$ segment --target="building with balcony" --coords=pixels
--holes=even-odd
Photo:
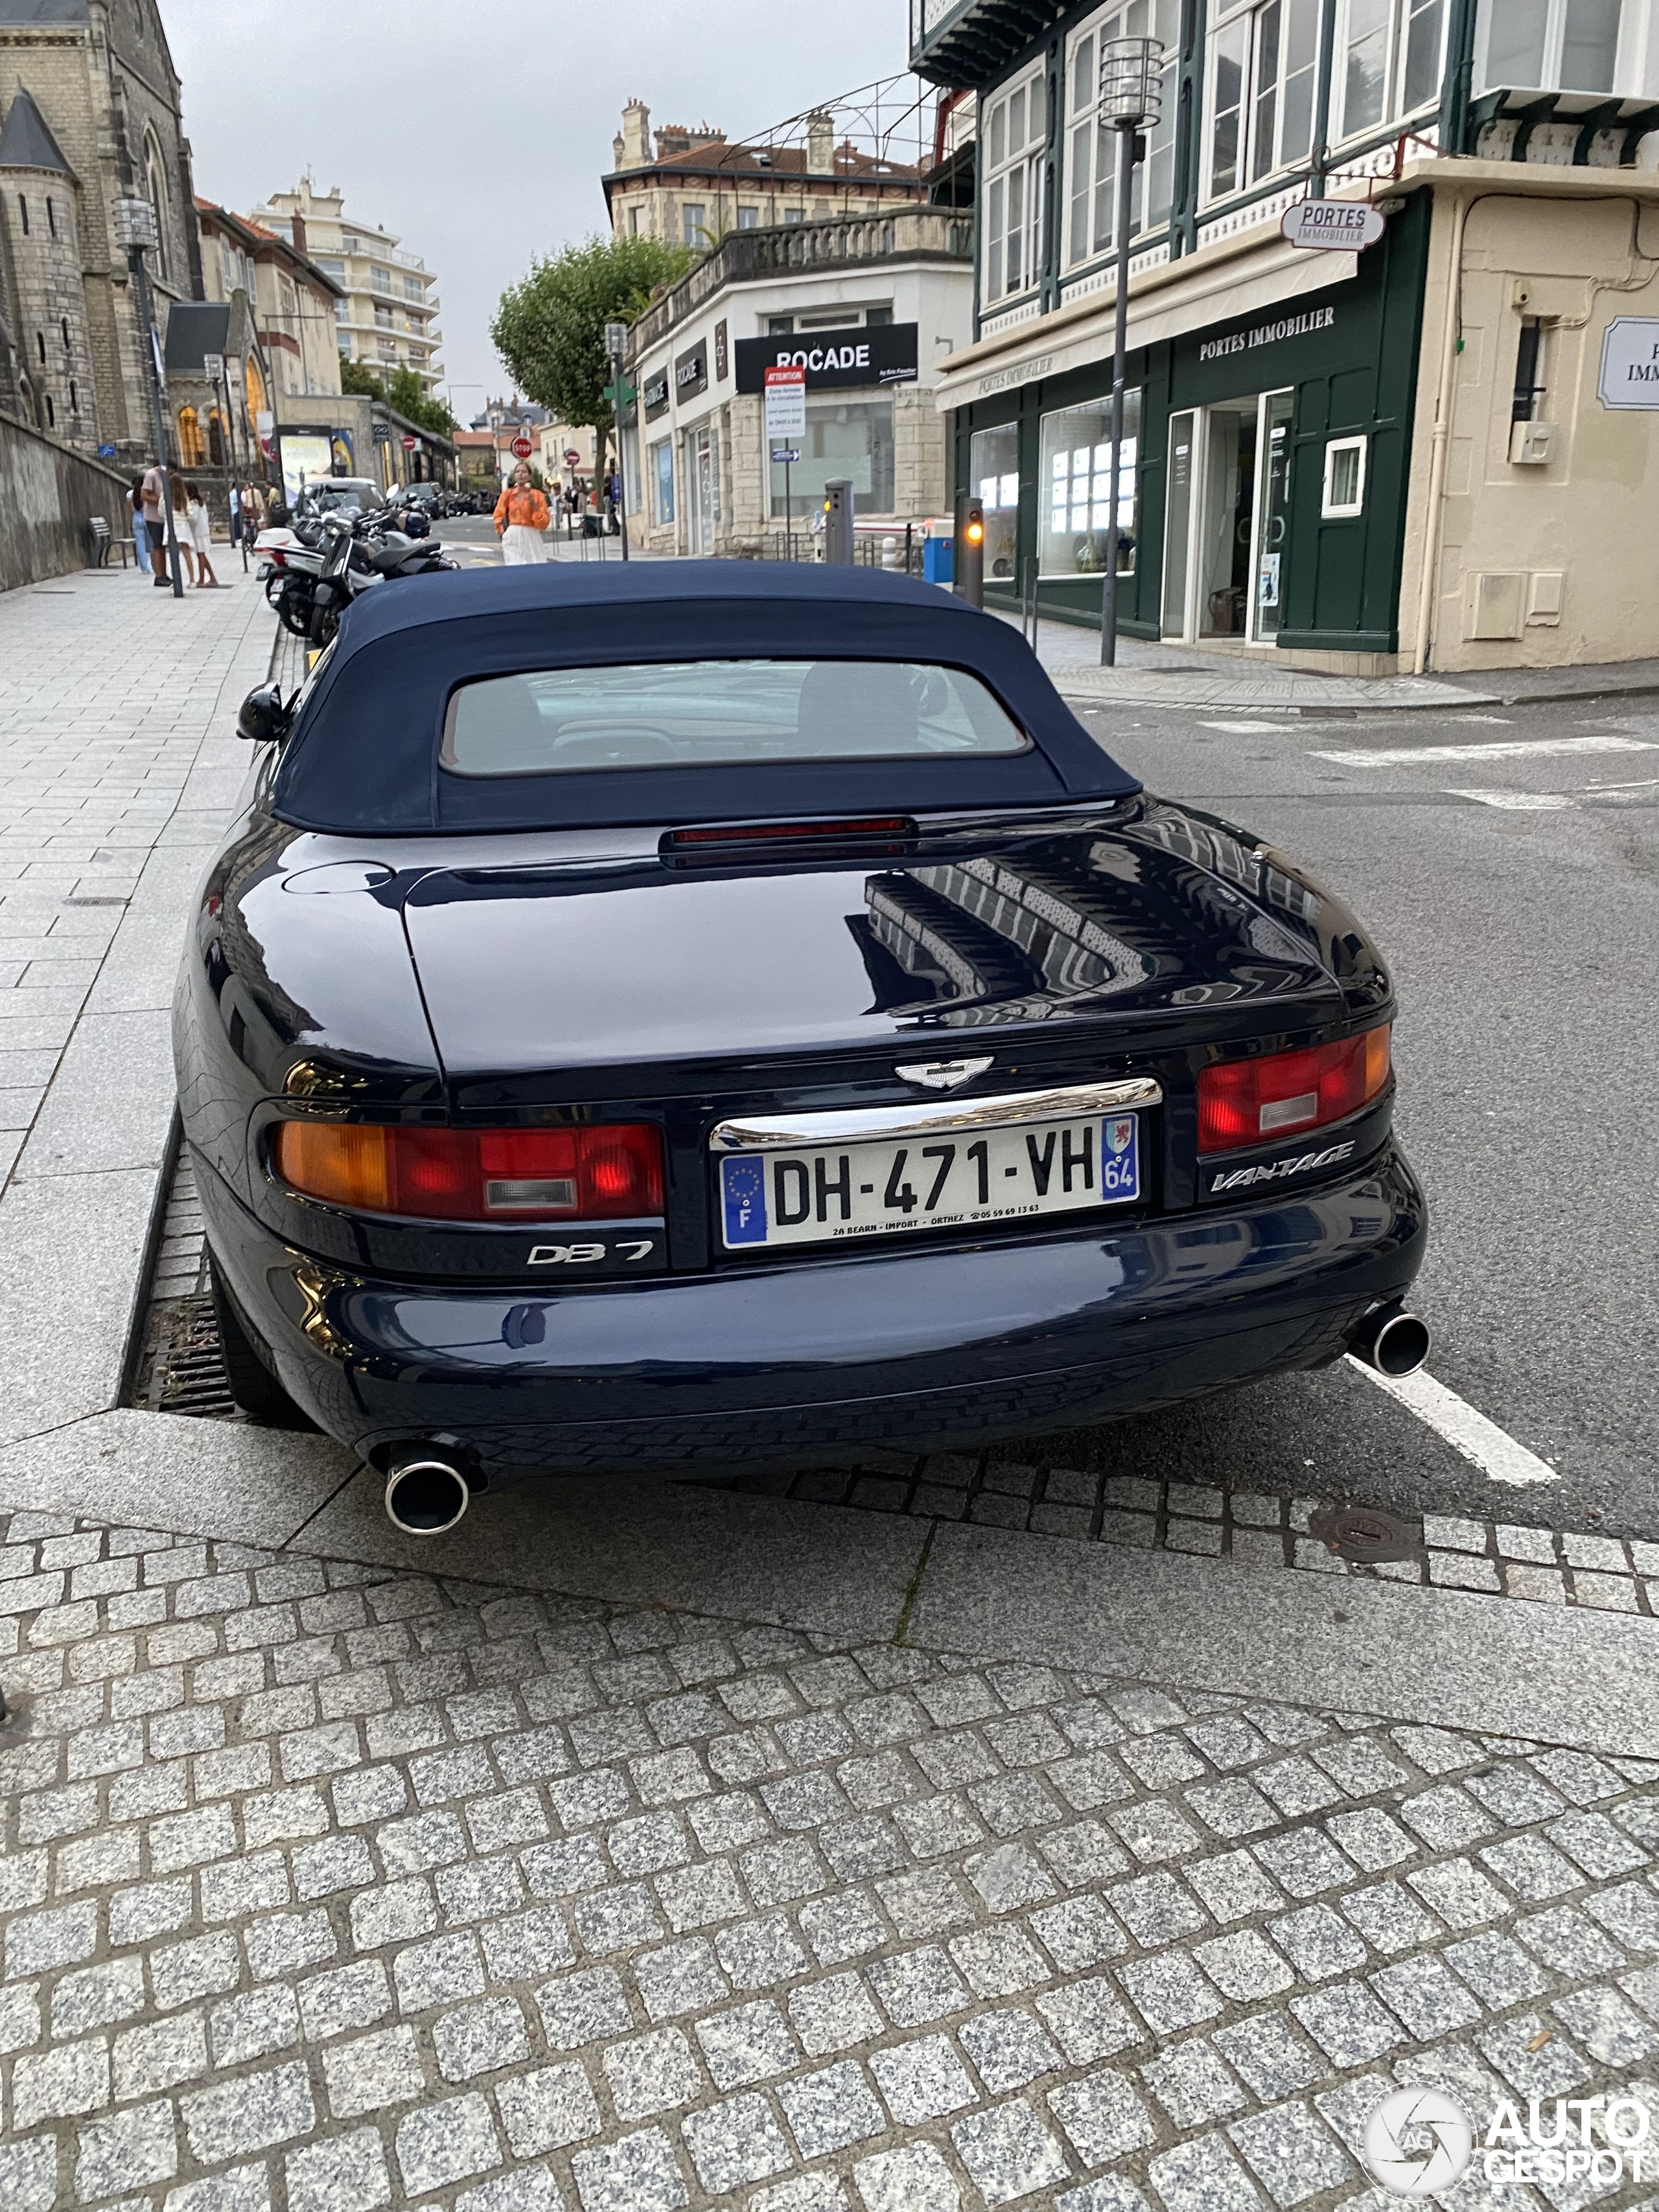
[[[940,85],[975,94],[976,266],[973,342],[942,366],[938,399],[951,425],[955,482],[986,501],[988,598],[1011,605],[1029,564],[1044,614],[1097,623],[1106,562],[1115,562],[1121,627],[1130,635],[1355,672],[1594,662],[1659,653],[1659,552],[1646,526],[1645,489],[1659,447],[1659,0],[911,0],[912,69]],[[1116,205],[1113,131],[1097,121],[1102,46],[1149,33],[1163,42],[1162,105],[1126,209]],[[1114,488],[1108,429],[1120,222],[1130,241],[1127,434]],[[1365,211],[1364,246],[1299,246],[1284,228],[1308,199]]]
[[[629,373],[639,396],[623,428],[629,508],[635,535],[654,551],[696,555],[773,552],[791,535],[804,538],[830,478],[851,479],[858,519],[917,524],[949,508],[950,455],[937,390],[941,362],[969,343],[972,313],[972,227],[967,213],[910,203],[892,212],[833,221],[729,231],[720,245],[633,325]],[[787,465],[774,460],[764,423],[764,370],[787,364],[805,370],[805,428]]]
[[[830,101],[769,131],[754,143],[729,143],[725,131],[708,125],[651,126],[649,108],[638,98],[627,103],[613,145],[613,171],[601,179],[614,235],[648,235],[700,250],[715,246],[728,232],[819,222],[842,216],[885,211],[928,198],[921,161],[901,156],[921,149],[902,144],[915,105],[915,88],[900,79],[863,88],[866,94],[886,93],[887,118],[883,119],[879,98]]]
[[[404,250],[398,236],[346,215],[338,187],[320,193],[306,176],[294,191],[274,193],[267,204],[251,211],[252,220],[281,236],[315,263],[340,289],[334,307],[337,351],[380,374],[407,365],[419,376],[429,394],[442,380],[441,313],[434,277],[419,256]]]

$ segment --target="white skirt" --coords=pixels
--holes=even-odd
[[[547,556],[541,533],[528,526],[509,525],[501,534],[503,565],[534,564],[544,562]]]

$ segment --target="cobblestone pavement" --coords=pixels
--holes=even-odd
[[[1482,2117],[1500,2100],[1632,2093],[1659,2112],[1659,1765],[1015,1665],[940,1658],[662,1610],[638,1612],[17,1512],[0,1541],[3,1802],[0,2201],[8,2212],[364,2212],[404,2204],[463,2212],[645,2212],[720,2203],[757,2212],[965,2212],[1018,2202],[1069,2212],[1201,2212],[1386,2203],[1356,2162],[1359,2130],[1385,2086],[1437,2082]],[[1577,2207],[1594,2195],[1468,2181],[1449,2203]]]

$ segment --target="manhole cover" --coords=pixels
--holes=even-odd
[[[1419,1555],[1422,1547],[1421,1527],[1378,1509],[1352,1504],[1334,1504],[1322,1507],[1310,1518],[1310,1534],[1338,1556],[1357,1564],[1371,1564],[1413,1559]]]

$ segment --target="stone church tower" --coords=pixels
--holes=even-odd
[[[18,398],[26,418],[68,443],[94,448],[98,439],[83,281],[79,184],[29,92],[19,89],[0,127],[0,189],[6,208],[9,259],[9,318]]]
[[[183,134],[179,88],[155,0],[0,0],[0,402],[58,439],[89,448],[113,445],[118,462],[136,467],[153,443],[148,372],[125,257],[112,239],[112,205],[118,197],[143,197],[155,210],[161,244],[149,258],[156,323],[165,335],[172,301],[204,296],[189,149]]]

